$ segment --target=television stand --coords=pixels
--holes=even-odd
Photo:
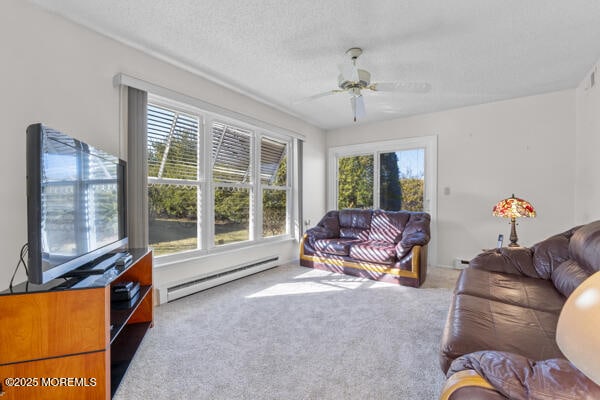
[[[108,400],[113,396],[147,331],[153,323],[152,253],[148,251],[131,249],[132,260],[129,265],[114,267],[102,275],[92,275],[81,280],[71,278],[77,285],[56,290],[56,285],[19,284],[10,291],[0,292],[0,313],[2,320],[0,331],[0,378],[19,378],[19,386],[14,385],[9,387],[0,379],[0,399],[5,392],[7,399],[97,399]],[[112,309],[111,304],[111,285],[127,281],[139,282],[140,288],[137,299],[128,309]]]

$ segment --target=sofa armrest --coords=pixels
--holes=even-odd
[[[419,231],[415,231],[408,234],[402,236],[401,240],[397,243],[396,248],[397,257],[400,259],[408,254],[414,246],[420,246],[424,247],[428,244],[430,240],[430,236],[427,232]]]
[[[311,246],[315,247],[314,246],[316,240],[334,238],[338,236],[335,232],[325,227],[321,226],[317,226],[307,230],[305,233]]]
[[[547,400],[600,399],[600,387],[593,382],[577,369],[566,359],[552,359],[540,361],[535,361],[514,353],[494,351],[479,351],[462,356],[453,361],[448,372],[448,378],[461,371],[474,371],[497,391],[509,399],[522,400]]]
[[[324,239],[335,238],[339,237],[339,212],[334,210],[335,211],[328,211],[321,219],[316,226],[306,230],[305,235],[307,236],[309,244],[314,247],[315,240]]]
[[[520,275],[537,278],[542,278],[538,274],[533,263],[533,254],[531,249],[522,247],[514,248],[507,248],[488,250],[478,255],[469,262],[469,267],[480,269],[492,272],[499,272]]]
[[[491,399],[505,399],[505,397],[498,393],[493,386],[474,370],[462,370],[451,375],[447,380],[443,388],[440,396],[440,400],[456,400],[473,398],[473,391],[478,393],[477,399],[485,399],[489,397]],[[460,392],[466,392],[464,394]]]

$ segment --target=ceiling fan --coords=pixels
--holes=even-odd
[[[350,62],[339,66],[340,72],[338,79],[338,85],[339,89],[332,90],[314,95],[303,100],[307,101],[314,100],[319,98],[338,93],[347,92],[351,95],[350,99],[354,118],[354,122],[366,116],[366,112],[362,92],[364,90],[369,90],[375,92],[394,92],[425,93],[431,90],[431,84],[422,82],[404,82],[400,81],[378,82],[371,82],[371,75],[367,70],[357,68],[357,60],[363,51],[361,48],[355,47],[346,51],[346,55],[350,56]]]

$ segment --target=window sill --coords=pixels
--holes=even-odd
[[[280,236],[263,238],[259,240],[222,245],[208,250],[192,250],[185,252],[170,255],[158,256],[154,258],[154,268],[158,268],[201,259],[208,257],[259,248],[265,246],[280,243],[292,242],[297,241],[290,235],[282,235]]]

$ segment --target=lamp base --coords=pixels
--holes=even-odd
[[[516,231],[516,220],[513,216],[513,218],[511,218],[511,227],[510,240],[510,244],[508,244],[508,247],[519,247],[521,246],[517,243],[518,239]]]

